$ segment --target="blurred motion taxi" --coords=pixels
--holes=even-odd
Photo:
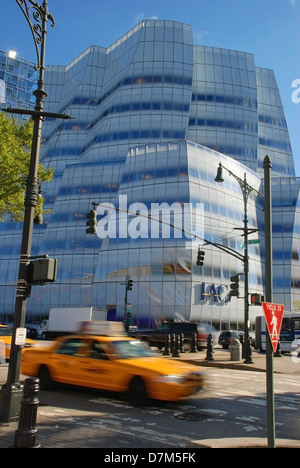
[[[199,371],[199,367],[183,362],[170,360],[151,351],[148,345],[127,335],[121,322],[84,322],[81,334],[71,335],[58,338],[47,347],[27,349],[22,355],[21,371],[23,375],[36,377],[40,378],[40,385],[42,389],[51,389],[55,383],[72,385],[123,393],[131,400],[145,400],[146,398],[169,401],[177,401],[196,393],[203,387],[204,381],[203,373]]]
[[[10,356],[11,345],[12,337],[12,329],[9,327],[5,325],[0,325],[0,345],[2,341],[5,345],[5,359],[8,360]],[[36,345],[37,343],[36,341],[29,339],[26,338],[25,347],[25,348],[29,348]]]

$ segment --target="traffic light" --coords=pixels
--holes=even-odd
[[[239,276],[237,275],[235,275],[230,277],[231,284],[230,285],[230,295],[233,296],[239,296]]]
[[[205,252],[199,249],[198,251],[197,258],[197,263],[196,261],[197,266],[203,266],[204,262],[204,260]]]
[[[264,300],[263,296],[257,293],[251,293],[251,305],[261,305]]]
[[[89,213],[86,214],[86,218],[89,220],[86,222],[86,226],[88,226],[88,229],[86,229],[86,233],[89,234],[96,234],[97,230],[97,214],[96,210],[90,210]]]
[[[133,283],[133,279],[132,281],[129,277],[127,280],[127,290],[132,290]]]

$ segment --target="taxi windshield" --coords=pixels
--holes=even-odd
[[[154,356],[154,354],[146,344],[142,342],[138,341],[131,341],[125,340],[123,341],[114,341],[114,346],[116,351],[120,357],[120,358],[125,359]]]
[[[3,337],[6,336],[12,336],[12,330],[8,327],[0,327],[0,337],[3,336]]]

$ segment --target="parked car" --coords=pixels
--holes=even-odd
[[[37,329],[32,327],[28,325],[25,325],[25,327],[27,330],[27,338],[29,338],[35,340],[38,338],[38,334]]]
[[[4,342],[5,348],[5,359],[9,361],[11,347],[12,335],[12,329],[9,327],[5,325],[0,325],[0,342]],[[25,347],[25,348],[29,348],[35,346],[37,346],[37,342],[33,340],[26,338]]]
[[[165,346],[166,335],[173,335],[171,334],[179,335],[184,334],[184,343],[190,345],[192,344],[193,335],[196,335],[197,347],[199,350],[206,346],[207,342],[208,330],[206,324],[201,324],[186,322],[164,322],[160,327],[152,329],[140,329],[131,327],[128,332],[130,336],[134,337],[146,342],[151,346],[155,346],[160,349]]]
[[[218,341],[219,345],[221,345],[223,349],[228,349],[232,340],[235,339],[242,341],[243,337],[243,332],[234,330],[225,330],[227,331],[222,331],[219,336],[219,340]]]
[[[204,381],[203,373],[199,367],[188,363],[163,358],[152,352],[146,344],[127,336],[102,336],[89,333],[58,338],[50,345],[24,351],[22,358],[21,371],[23,375],[36,376],[40,379],[41,389],[51,389],[54,384],[60,383],[124,393],[132,402],[139,402],[147,398],[169,401],[176,401],[196,393],[202,388]]]

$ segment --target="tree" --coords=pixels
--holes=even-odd
[[[24,123],[20,123],[8,117],[4,114],[0,112],[0,221],[4,221],[5,216],[10,215],[11,220],[22,221],[24,217],[24,203],[27,179],[29,171],[33,130],[33,122],[29,119]],[[52,180],[53,175],[53,169],[45,168],[40,163],[38,175],[40,182]],[[43,197],[39,195],[36,210],[36,214],[43,213]]]

